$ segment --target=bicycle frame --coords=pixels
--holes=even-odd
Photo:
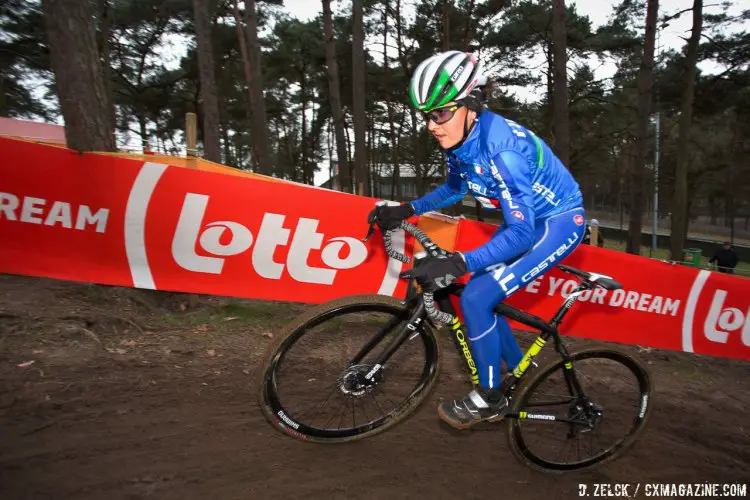
[[[518,365],[506,374],[499,389],[509,399],[518,383],[524,376],[536,357],[552,336],[556,350],[563,357],[565,380],[571,395],[576,400],[586,399],[573,367],[572,358],[563,344],[557,327],[562,321],[583,291],[592,289],[595,285],[584,279],[578,286],[565,300],[550,322],[546,322],[541,318],[503,303],[498,304],[495,309],[497,313],[533,328],[541,332],[527,350]],[[435,293],[435,300],[439,305],[441,310],[453,314],[454,320],[450,326],[456,348],[464,358],[473,385],[478,387],[479,379],[477,370],[465,332],[465,328],[459,319],[450,300],[451,296],[460,297],[465,286],[457,282]],[[408,338],[418,335],[419,326],[425,319],[427,314],[421,296],[417,294],[403,302],[411,314],[405,324],[376,360],[374,366],[364,377],[369,381],[384,367],[388,360]],[[382,341],[393,328],[405,319],[402,317],[395,317],[374,336],[350,361],[350,366],[359,363],[369,351]],[[547,414],[519,412],[506,414],[506,418],[529,419],[575,423],[582,423],[579,421]],[[560,404],[560,402],[541,404],[539,406]]]

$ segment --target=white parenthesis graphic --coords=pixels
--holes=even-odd
[[[691,288],[683,317],[682,334],[682,345],[684,352],[693,352],[693,320],[698,299],[708,277],[710,272],[706,270],[701,270],[698,274]]]
[[[398,260],[389,257],[387,266],[378,294],[393,296],[399,280],[399,274],[402,268],[402,262]],[[405,254],[405,232],[402,228],[391,233],[392,248],[401,254]]]
[[[156,289],[148,261],[145,240],[145,224],[148,206],[156,185],[168,165],[157,163],[145,162],[138,175],[131,189],[126,208],[125,217],[125,245],[126,253],[134,286],[137,288]]]

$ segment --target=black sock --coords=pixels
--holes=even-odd
[[[502,401],[504,397],[503,392],[500,388],[494,388],[487,391],[487,400],[489,403],[494,405]]]

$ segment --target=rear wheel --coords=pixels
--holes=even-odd
[[[632,355],[613,349],[595,348],[572,354],[572,369],[566,369],[561,358],[538,370],[513,396],[512,411],[526,418],[509,419],[507,428],[511,450],[518,459],[535,469],[547,472],[563,472],[595,468],[618,457],[631,446],[643,430],[652,411],[652,380],[643,363]],[[584,393],[574,396],[566,372],[574,371]],[[555,421],[549,417],[571,419],[574,423]]]
[[[426,398],[436,381],[439,369],[439,345],[429,325],[424,320],[382,367],[376,368],[375,360],[404,327],[412,312],[395,298],[377,295],[363,295],[344,298],[317,306],[290,324],[281,332],[265,363],[261,377],[260,405],[265,416],[276,429],[299,439],[324,443],[332,443],[363,439],[388,429],[404,419]],[[366,354],[356,363],[350,362],[364,347]],[[379,332],[385,335],[376,344],[369,345]]]

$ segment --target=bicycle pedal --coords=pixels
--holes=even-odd
[[[496,415],[483,420],[484,422],[491,423],[495,423],[504,420],[506,415],[504,413],[502,414],[498,414]]]

